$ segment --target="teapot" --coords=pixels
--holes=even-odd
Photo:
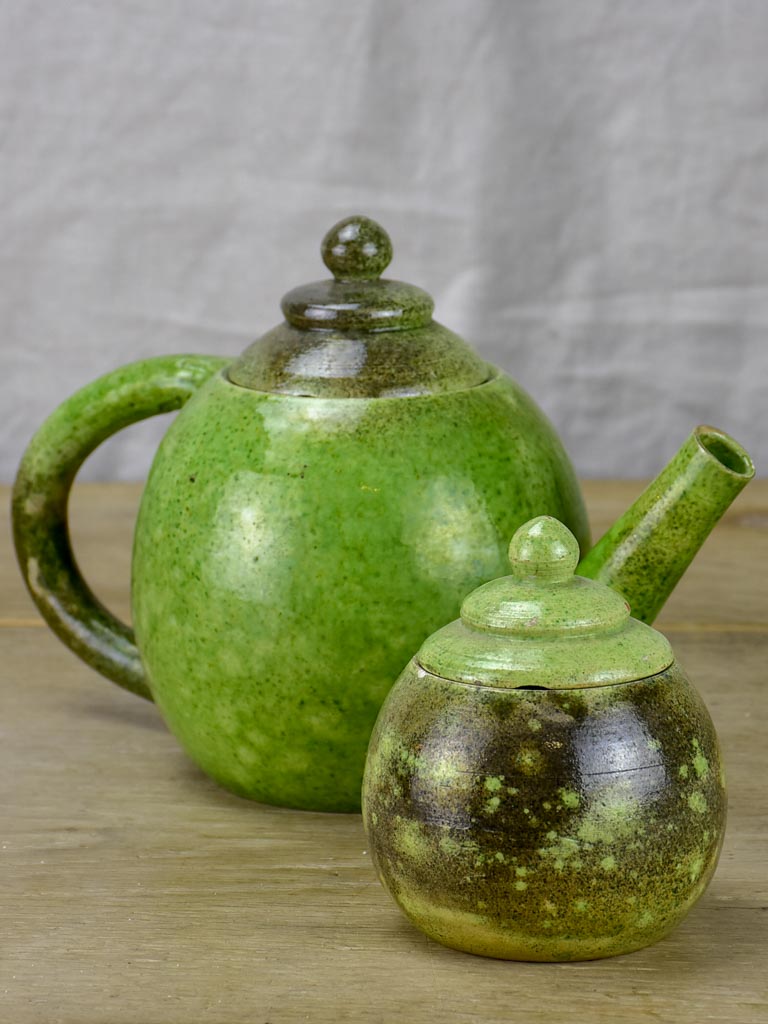
[[[322,257],[334,278],[294,288],[281,301],[285,320],[234,358],[194,355],[152,358],[128,364],[83,387],[55,410],[33,437],[21,461],[13,493],[13,528],[19,563],[32,597],[52,630],[90,666],[135,694],[152,700],[187,753],[207,774],[235,793],[263,802],[316,810],[358,811],[367,743],[381,703],[407,660],[427,635],[454,618],[467,591],[503,573],[507,538],[530,517],[546,513],[568,525],[587,557],[580,570],[621,589],[640,618],[653,616],[720,515],[754,472],[748,455],[734,440],[712,428],[698,428],[660,478],[592,551],[584,506],[571,463],[549,421],[518,383],[480,358],[461,338],[433,320],[431,296],[415,286],[380,277],[393,256],[390,238],[377,223],[357,215],[335,224],[322,241]],[[94,595],[79,571],[67,531],[67,497],[80,464],[104,439],[139,419],[179,409],[153,460],[138,514],[132,558],[132,627],[118,620]]]
[[[464,599],[460,617],[428,638],[394,685],[380,712],[371,740],[363,787],[364,823],[378,876],[410,920],[434,940],[463,951],[506,959],[541,961],[591,959],[625,953],[657,941],[676,926],[702,894],[715,869],[724,834],[726,803],[724,775],[717,738],[709,713],[660,633],[630,616],[627,602],[604,584],[575,575],[580,548],[573,534],[555,519],[543,515],[518,528],[509,547],[512,574],[485,584]]]

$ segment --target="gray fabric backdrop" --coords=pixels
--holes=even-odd
[[[529,389],[558,426],[583,476],[638,476],[654,472],[698,421],[729,429],[753,451],[764,473],[768,458],[768,5],[764,0],[518,0],[66,0],[2,0],[2,226],[0,479],[10,480],[24,443],[49,409],[80,385],[125,361],[170,352],[235,353],[278,320],[282,292],[324,274],[317,248],[325,229],[348,212],[365,212],[385,223],[396,245],[391,274],[427,288],[435,296],[438,316]],[[134,427],[89,460],[91,478],[141,478],[165,422]]]

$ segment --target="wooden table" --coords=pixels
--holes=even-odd
[[[247,803],[217,788],[187,761],[151,706],[100,679],[60,645],[39,620],[17,574],[6,527],[0,548],[0,663],[2,667],[2,731],[0,1020],[17,1023],[110,1024],[344,1022],[388,1024],[510,1022],[766,1022],[768,1018],[768,788],[766,722],[768,650],[768,480],[750,485],[707,543],[659,621],[709,705],[722,741],[729,774],[730,814],[726,844],[716,877],[701,902],[673,935],[654,947],[613,960],[557,965],[506,963],[460,954],[430,942],[403,919],[374,876],[359,817],[298,812]],[[80,485],[73,498],[74,542],[87,576],[111,608],[127,617],[130,538],[139,487],[122,485]],[[585,487],[597,534],[637,495],[641,484],[600,482]]]

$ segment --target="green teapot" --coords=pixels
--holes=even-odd
[[[392,257],[391,242],[382,228],[364,217],[347,217],[328,232],[321,253],[334,278],[296,288],[282,299],[285,320],[234,359],[191,355],[149,359],[124,366],[80,390],[57,409],[34,436],[21,462],[13,497],[13,526],[19,562],[30,592],[49,625],[85,662],[130,691],[153,700],[189,756],[220,784],[243,796],[280,805],[335,811],[358,810],[366,747],[379,708],[406,661],[427,635],[454,618],[466,593],[504,571],[507,538],[527,519],[544,513],[564,522],[587,553],[590,535],[573,467],[551,425],[523,389],[432,318],[433,301],[422,289],[380,277]],[[601,577],[624,593],[639,617],[652,617],[717,519],[754,472],[748,454],[722,432],[699,427],[651,490],[587,556],[580,572]],[[140,505],[132,561],[133,629],[116,619],[94,596],[78,570],[67,530],[68,493],[80,464],[101,441],[132,422],[181,408],[157,451]]]
[[[520,527],[510,545],[511,575],[486,583],[464,599],[460,618],[428,637],[389,693],[372,734],[363,788],[363,814],[370,847],[381,880],[411,921],[435,940],[464,951],[507,959],[540,961],[591,959],[629,952],[655,942],[675,928],[701,895],[714,872],[724,835],[726,808],[724,772],[714,726],[705,706],[660,633],[633,618],[619,594],[595,580],[575,576],[580,547],[564,525],[544,515]]]

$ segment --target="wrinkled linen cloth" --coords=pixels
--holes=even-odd
[[[378,218],[393,238],[395,256],[389,273],[431,291],[437,316],[525,386],[554,421],[582,476],[636,477],[654,473],[700,421],[729,430],[768,466],[768,5],[761,0],[691,2],[442,0],[168,0],[76,0],[52,5],[36,0],[2,0],[0,11],[4,156],[0,194],[2,267],[0,479],[11,480],[24,444],[47,413],[71,391],[125,361],[172,352],[236,353],[280,319],[279,299],[291,287],[326,275],[319,258],[319,239],[337,219],[355,211]],[[140,478],[167,423],[159,419],[124,432],[90,458],[85,474],[100,479]]]

